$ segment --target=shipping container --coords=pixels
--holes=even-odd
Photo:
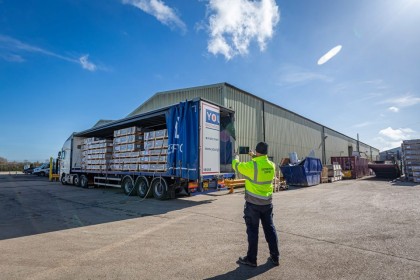
[[[368,159],[356,156],[347,156],[345,157],[331,157],[331,162],[336,162],[340,164],[343,174],[351,173],[350,178],[355,179],[363,177],[369,175],[370,173],[368,165]]]

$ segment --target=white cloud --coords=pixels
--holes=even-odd
[[[409,93],[405,94],[407,95],[391,98],[383,101],[380,103],[391,104],[395,106],[400,108],[403,107],[415,106],[414,105],[420,104],[420,97],[414,95]]]
[[[387,137],[392,140],[399,141],[405,140],[410,138],[410,134],[416,132],[410,128],[405,128],[393,129],[390,127],[389,127],[379,131],[379,134]]]
[[[1,54],[0,52],[0,58],[10,62],[22,62],[26,61],[19,55],[13,54]]]
[[[237,55],[247,55],[250,43],[255,40],[258,44],[261,51],[265,51],[267,41],[273,37],[275,27],[280,20],[279,9],[275,0],[257,0],[253,1],[247,0],[209,0],[207,11],[209,15],[209,21],[208,25],[210,38],[208,44],[208,51],[214,55],[221,54],[228,60]]]
[[[32,53],[37,53],[58,58],[64,60],[74,62],[76,60],[66,57],[60,55],[44,49],[34,46],[25,43],[11,37],[5,36],[0,34],[0,50],[2,50],[7,53],[5,55],[18,56],[23,59],[21,56],[16,54],[17,53],[27,52]]]
[[[375,148],[376,147],[379,148],[380,151],[383,151],[395,148],[401,146],[402,141],[394,141],[387,139],[382,138],[384,137],[377,137],[373,139]]]
[[[96,71],[97,68],[96,65],[88,61],[88,59],[89,55],[85,55],[79,58],[80,63],[84,69],[94,72],[92,71]]]
[[[61,55],[39,47],[28,44],[14,38],[6,36],[0,34],[0,58],[10,62],[24,62],[25,60],[22,56],[22,54],[27,53],[35,53],[39,54],[54,57],[66,61],[79,64],[85,69],[91,71],[95,71],[98,67],[92,63],[88,61],[88,55],[83,56],[78,59],[73,58]],[[100,68],[104,70],[106,68]]]
[[[317,63],[319,64],[317,65],[321,65],[325,63],[335,56],[341,51],[342,47],[343,46],[339,45],[330,50],[319,59]]]
[[[399,112],[399,108],[392,106],[387,109],[389,110],[396,113]]]
[[[123,0],[122,2],[125,4],[129,4],[136,7],[140,9],[144,12],[149,14],[155,17],[159,21],[164,24],[172,28],[177,26],[182,32],[186,32],[187,28],[185,23],[179,18],[174,9],[167,6],[163,1],[159,0]]]
[[[391,149],[400,146],[403,140],[407,140],[414,139],[419,137],[419,134],[412,129],[410,128],[402,128],[394,129],[390,127],[389,127],[379,131],[379,136],[373,139],[375,143],[374,145],[380,149],[382,151]]]

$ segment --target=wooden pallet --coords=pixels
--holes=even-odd
[[[337,181],[342,180],[342,177],[340,176],[337,176],[333,177],[328,177],[328,182],[331,182],[329,183]]]

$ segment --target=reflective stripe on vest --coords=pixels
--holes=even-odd
[[[249,195],[259,199],[265,200],[269,200],[273,197],[271,195],[269,196],[261,196],[253,193],[249,191],[245,190],[245,192]]]
[[[265,181],[259,182],[257,178],[258,178],[258,169],[257,162],[253,161],[254,167],[254,179],[252,179],[245,175],[239,172],[238,168],[239,162],[236,163],[235,168],[236,172],[242,174],[245,179],[250,181],[252,183],[258,185],[262,185],[271,184],[272,182],[272,180],[268,181]]]

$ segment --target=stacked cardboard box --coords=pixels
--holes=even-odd
[[[168,139],[167,128],[162,130],[150,131],[144,133],[144,149],[141,153],[140,162],[140,171],[163,172],[167,170],[167,157]]]
[[[111,169],[115,171],[138,171],[138,166],[140,155],[140,151],[144,149],[144,135],[141,128],[135,126],[114,131],[112,162]]]
[[[404,172],[408,180],[420,183],[420,139],[415,139],[413,140],[404,140],[402,144],[403,161],[404,167]]]
[[[326,166],[328,169],[328,180],[329,182],[333,182],[337,181],[342,180],[342,174],[341,165],[337,162],[333,162],[333,164],[327,165]]]
[[[112,158],[113,145],[112,140],[105,139],[101,139],[95,137],[89,138],[84,139],[82,157],[82,169],[89,170],[104,171],[108,170],[109,165]]]

